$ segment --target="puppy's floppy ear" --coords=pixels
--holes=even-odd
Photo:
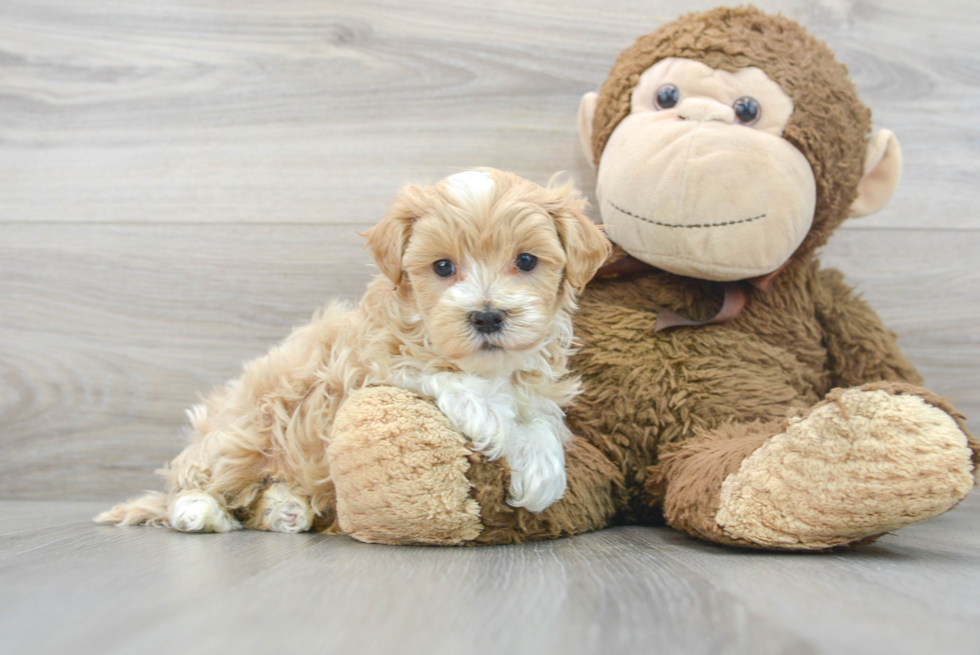
[[[362,235],[366,238],[366,247],[370,249],[376,266],[396,285],[400,285],[403,279],[402,259],[410,237],[414,221],[420,216],[418,201],[422,190],[412,184],[402,188],[380,222]]]
[[[584,214],[589,202],[569,183],[560,187],[548,187],[553,200],[548,210],[554,219],[558,234],[566,254],[566,278],[578,294],[610,255],[611,244],[599,227]]]

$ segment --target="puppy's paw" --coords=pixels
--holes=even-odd
[[[283,483],[274,483],[265,489],[255,509],[254,519],[250,521],[248,527],[256,529],[287,533],[295,533],[308,531],[312,525],[314,514],[309,502],[294,493]]]
[[[313,511],[298,499],[294,499],[285,502],[275,509],[270,516],[269,529],[274,532],[293,533],[306,532],[311,528],[313,520]]]
[[[436,402],[438,407],[452,424],[472,441],[475,450],[484,454],[491,460],[497,459],[505,454],[505,447],[510,435],[516,426],[516,408],[513,396],[508,393],[483,386],[474,387],[459,385],[447,389],[437,397]]]
[[[170,523],[176,530],[184,532],[211,532],[222,533],[240,529],[241,525],[219,503],[214,497],[200,490],[188,490],[180,493],[174,501],[170,511]]]
[[[511,469],[510,496],[507,501],[511,506],[524,508],[535,513],[543,511],[561,498],[566,490],[566,479],[564,449],[560,434],[556,434],[553,425],[545,421],[535,421],[528,424],[516,426],[513,438],[514,442],[506,455]]]

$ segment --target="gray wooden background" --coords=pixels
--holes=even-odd
[[[157,484],[150,472],[179,450],[184,409],[205,389],[235,374],[243,360],[262,353],[332,295],[357,296],[372,273],[357,233],[378,219],[401,183],[432,181],[477,164],[509,169],[540,182],[564,169],[591,195],[594,178],[579,148],[575,125],[579,96],[599,86],[617,53],[639,35],[685,11],[713,6],[715,2],[603,0],[350,2],[237,0],[126,1],[0,0],[0,499],[116,498]],[[885,212],[846,224],[823,253],[824,264],[840,267],[880,312],[934,390],[952,399],[980,433],[980,2],[909,0],[758,1],[806,24],[846,61],[879,126],[891,127],[901,139],[907,166],[898,193]]]

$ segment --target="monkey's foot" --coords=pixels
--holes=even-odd
[[[537,515],[508,504],[511,472],[505,458],[491,462],[468,447],[466,440],[431,401],[399,388],[373,387],[353,392],[340,409],[333,424],[328,455],[336,496],[336,510],[340,529],[361,541],[395,544],[457,545],[466,544],[487,545],[556,538],[601,528],[609,524],[616,511],[613,492],[623,487],[621,472],[593,446],[578,437],[566,448],[567,491],[564,497]]]
[[[391,387],[372,387],[355,392],[343,404],[334,421],[328,455],[337,497],[337,516],[341,530],[361,541],[394,544],[458,545],[475,539],[482,530],[479,504],[471,496],[471,484],[467,477],[472,451],[466,448],[463,436],[455,430],[434,404],[408,391]]]
[[[928,392],[909,386],[883,384],[835,391],[803,417],[791,420],[783,432],[770,437],[723,480],[714,521],[727,540],[763,548],[806,550],[828,548],[869,540],[895,529],[934,517],[954,507],[975,486],[969,438],[946,409],[948,405]]]

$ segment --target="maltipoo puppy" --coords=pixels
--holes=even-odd
[[[609,253],[609,242],[583,212],[587,204],[570,185],[544,188],[512,174],[484,169],[456,174],[431,187],[405,186],[381,222],[366,233],[367,244],[380,271],[356,309],[333,303],[264,357],[248,363],[242,374],[189,411],[191,442],[164,471],[169,491],[130,500],[96,517],[100,523],[168,525],[187,532],[225,532],[243,527],[284,532],[306,531],[331,502],[327,453],[334,414],[351,392],[367,385],[396,385],[432,398],[449,420],[489,459],[505,458],[511,471],[509,503],[538,513],[559,499],[565,491],[564,446],[569,439],[562,408],[578,394],[579,381],[566,369],[573,339],[571,318],[577,295]]]

